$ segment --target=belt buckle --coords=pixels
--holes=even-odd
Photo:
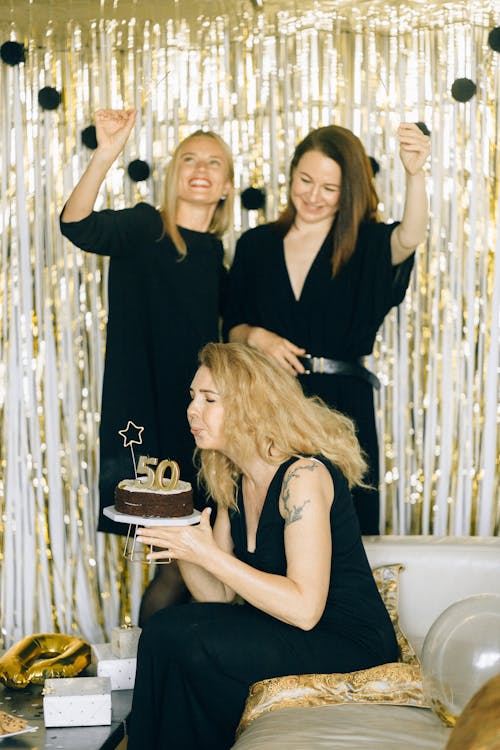
[[[311,357],[311,371],[313,372],[317,372],[322,373],[323,371],[323,357]]]
[[[324,372],[324,357],[319,357],[313,356],[312,359],[312,372],[317,373],[323,374]]]

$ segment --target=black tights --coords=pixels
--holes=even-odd
[[[142,627],[149,618],[158,611],[174,604],[182,604],[190,601],[190,594],[183,580],[176,562],[171,562],[173,563],[156,565],[155,574],[144,593],[141,601],[138,626]]]

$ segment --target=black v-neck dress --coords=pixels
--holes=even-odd
[[[347,672],[397,660],[398,648],[392,625],[373,578],[360,536],[359,525],[346,480],[340,471],[322,458],[334,481],[334,498],[330,514],[332,541],[331,576],[326,606],[322,618],[312,630],[305,631],[276,619],[249,605],[198,603],[170,607],[159,612],[146,622],[140,640],[128,746],[129,750],[171,750],[228,750],[232,745],[250,685],[258,680],[291,674]],[[231,513],[231,531],[236,557],[259,570],[285,576],[284,522],[279,512],[279,501],[284,473],[297,459],[292,458],[279,467],[269,487],[258,524],[255,552],[248,552],[244,505],[240,486],[237,511]]]
[[[331,277],[331,238],[327,237],[310,267],[299,299],[295,298],[286,266],[283,239],[271,225],[263,225],[245,232],[238,241],[229,275],[227,303],[225,307],[223,330],[226,340],[232,327],[243,324],[265,328],[289,340],[312,355],[351,362],[370,354],[373,350],[376,334],[389,310],[400,304],[406,293],[414,261],[413,254],[399,266],[392,266],[390,237],[397,224],[367,223],[361,225],[354,254],[335,278]],[[359,441],[367,456],[370,471],[365,482],[379,488],[379,452],[375,418],[373,388],[369,382],[353,376],[312,374],[299,378],[306,394],[320,396],[326,403],[351,417],[355,421]],[[356,488],[353,494],[363,534],[379,534],[379,489]]]
[[[61,232],[77,246],[87,251],[110,256],[108,283],[108,316],[101,410],[99,483],[100,503],[98,530],[124,534],[128,527],[114,522],[101,514],[103,508],[114,504],[114,488],[121,479],[134,477],[134,467],[130,447],[125,447],[119,431],[125,428],[129,420],[144,428],[141,445],[133,445],[136,461],[141,454],[162,459],[169,458],[180,463],[181,477],[196,486],[195,472],[192,461],[194,442],[188,426],[186,411],[189,401],[189,387],[197,366],[197,353],[208,342],[218,340],[221,303],[226,272],[223,262],[223,244],[211,234],[179,228],[187,246],[187,255],[181,260],[170,238],[162,236],[162,221],[159,212],[146,202],[129,209],[99,211],[78,222],[61,222]]]

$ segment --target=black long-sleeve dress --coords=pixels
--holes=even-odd
[[[160,213],[148,203],[140,203],[130,209],[95,212],[80,222],[61,222],[61,232],[76,245],[85,250],[110,257],[108,284],[109,303],[101,410],[99,487],[101,511],[98,530],[121,534],[126,533],[127,527],[102,516],[102,508],[114,504],[114,488],[120,479],[133,477],[134,470],[130,447],[126,447],[118,432],[126,427],[129,420],[144,428],[141,445],[133,445],[137,460],[140,454],[175,460],[180,464],[182,478],[196,485],[192,460],[194,442],[188,428],[186,409],[189,402],[189,386],[197,366],[197,354],[205,343],[219,340],[219,315],[225,276],[222,243],[212,235],[179,228],[189,250],[182,261],[169,237],[162,237],[162,223]]]
[[[334,485],[334,498],[330,513],[332,556],[330,582],[325,610],[318,624],[307,632],[268,615],[248,604],[199,603],[174,606],[160,611],[145,623],[140,640],[128,744],[129,750],[226,750],[233,745],[235,731],[243,710],[249,686],[258,680],[291,674],[348,672],[398,660],[398,648],[394,630],[373,578],[361,539],[359,525],[346,479],[336,467],[321,459],[330,471]],[[257,569],[277,575],[287,575],[284,541],[284,521],[279,512],[279,499],[285,471],[298,459],[292,458],[278,467],[269,487],[257,528],[255,553],[248,553],[244,504],[240,485],[237,512],[231,512],[231,532],[236,557]]]
[[[390,237],[397,224],[374,223],[361,224],[354,254],[335,278],[331,278],[331,236],[326,237],[307,275],[300,298],[296,300],[291,286],[285,260],[283,239],[271,225],[263,225],[245,232],[238,241],[233,262],[229,274],[227,305],[225,310],[223,330],[226,339],[231,328],[243,324],[265,328],[304,348],[309,355],[350,362],[354,362],[372,352],[377,332],[390,308],[401,303],[406,293],[414,260],[413,254],[399,266],[393,266],[391,260]],[[355,488],[353,495],[363,534],[379,534],[379,457],[374,406],[373,385],[359,377],[341,374],[331,375],[315,373],[298,377],[306,394],[320,396],[326,403],[351,417],[356,424],[358,438],[367,458],[370,471],[364,480],[375,489]]]

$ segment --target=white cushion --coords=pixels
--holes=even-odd
[[[421,536],[381,536],[364,538],[364,544],[371,567],[392,563],[403,563],[405,568],[400,575],[400,600],[399,604],[400,622],[402,629],[418,652],[429,629],[438,616],[451,604],[467,596],[480,593],[500,593],[500,537],[443,537]]]

